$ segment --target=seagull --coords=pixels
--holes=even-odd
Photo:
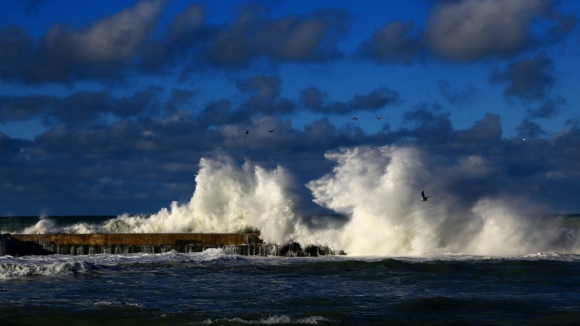
[[[271,129],[273,130],[269,130],[270,133],[273,133],[275,129]]]
[[[246,130],[245,134],[247,134],[245,135],[249,134],[249,130]]]
[[[357,120],[357,121],[359,120],[355,117],[354,117],[350,120]]]
[[[421,200],[424,201],[428,201],[428,198],[430,197],[425,196],[424,192],[423,190],[421,194],[422,198]]]
[[[376,116],[377,120],[379,120],[383,117]]]

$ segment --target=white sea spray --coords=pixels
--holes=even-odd
[[[294,202],[296,195],[290,192],[293,178],[282,166],[269,170],[247,161],[240,167],[226,155],[201,159],[194,193],[188,203],[175,202],[151,216],[122,215],[100,224],[79,223],[59,228],[51,219],[43,218],[35,225],[25,229],[23,233],[119,233],[210,232],[226,233],[258,230],[265,242],[283,244],[293,241],[306,245],[318,245],[346,251],[349,255],[387,255],[396,256],[450,253],[484,255],[518,255],[554,251],[578,252],[577,230],[564,230],[557,219],[533,218],[525,214],[542,208],[532,203],[521,194],[475,192],[467,197],[464,190],[497,172],[485,158],[480,156],[468,156],[450,160],[443,160],[413,147],[385,146],[345,148],[327,153],[326,158],[337,163],[332,171],[325,176],[307,183],[315,203],[347,217],[348,221],[341,223],[328,222],[322,227],[310,227],[304,220],[317,216],[302,215],[295,211]],[[421,191],[431,198],[426,202],[420,200]]]

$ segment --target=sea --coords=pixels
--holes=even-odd
[[[503,183],[491,186],[488,182],[500,171],[482,156],[467,156],[453,161],[410,147],[385,146],[347,148],[327,153],[326,157],[337,164],[325,175],[304,184],[281,165],[271,169],[246,161],[241,165],[226,155],[200,159],[195,188],[189,201],[171,203],[154,214],[145,215],[125,214],[113,216],[41,216],[0,218],[0,233],[233,233],[247,230],[258,231],[264,243],[282,245],[292,242],[305,246],[323,246],[347,255],[313,257],[239,256],[215,248],[198,253],[63,255],[15,257],[0,256],[0,325],[253,325],[270,324],[293,325],[311,324],[334,325],[488,325],[580,325],[580,216],[556,214],[560,209],[526,191]],[[317,206],[312,210],[306,209],[305,202]],[[430,198],[427,202],[421,200],[421,192]]]
[[[0,325],[261,325],[265,324],[296,325],[313,324],[328,325],[580,325],[580,255],[569,252],[545,252],[511,255],[481,255],[454,253],[437,253],[417,255],[344,255],[313,257],[260,257],[232,255],[218,249],[210,249],[200,253],[120,254],[27,256],[23,257],[0,256]],[[2,217],[0,222],[2,232],[19,232],[39,222],[39,217]],[[66,217],[49,217],[53,227],[80,224],[102,224],[114,217],[102,216]],[[574,228],[578,222],[578,216],[569,216],[568,226]]]

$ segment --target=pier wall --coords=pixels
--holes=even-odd
[[[161,253],[174,251],[183,253],[200,252],[210,248],[221,248],[229,254],[267,256],[315,256],[333,254],[328,248],[311,246],[303,249],[296,243],[281,246],[263,243],[258,233],[220,234],[192,233],[104,234],[6,234],[0,235],[0,256],[5,255],[15,256],[60,254],[75,255],[106,254],[126,254],[143,252],[148,253]]]

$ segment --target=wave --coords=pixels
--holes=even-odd
[[[337,163],[331,172],[321,178],[306,183],[315,203],[348,218],[346,222],[327,218],[316,223],[321,217],[297,214],[294,202],[298,196],[290,191],[294,179],[282,166],[269,170],[247,161],[239,168],[230,157],[223,155],[213,159],[202,158],[196,179],[196,188],[190,201],[184,204],[176,202],[150,216],[122,215],[100,224],[80,223],[63,227],[58,226],[50,219],[42,219],[35,225],[24,229],[23,233],[97,233],[200,232],[241,232],[247,230],[259,230],[265,242],[283,244],[293,241],[306,245],[319,245],[345,251],[351,255],[385,255],[396,256],[450,253],[481,255],[519,255],[553,251],[578,252],[578,228],[570,228],[558,217],[549,218],[524,214],[547,209],[531,202],[520,194],[499,191],[491,192],[483,185],[498,170],[482,156],[468,156],[453,160],[440,158],[412,147],[386,146],[346,148],[327,153],[326,158]],[[422,202],[419,195],[424,190],[430,201]]]
[[[467,193],[471,184],[477,185],[497,171],[482,157],[474,156],[464,157],[454,161],[442,160],[410,147],[387,146],[379,148],[361,147],[328,154],[328,158],[337,162],[333,172],[318,180],[311,181],[308,185],[314,196],[314,201],[320,205],[350,216],[349,222],[340,230],[335,230],[333,247],[339,247],[349,253],[357,255],[420,255],[438,253],[458,253],[482,255],[516,255],[540,252],[566,250],[577,250],[577,230],[564,230],[561,219],[541,218],[523,214],[532,211],[538,211],[543,208],[532,204],[525,198],[507,194],[494,196],[486,193]],[[422,203],[419,195],[424,189],[432,199]]]
[[[201,158],[199,171],[196,177],[196,189],[190,201],[186,204],[172,203],[169,209],[165,208],[150,216],[133,216],[125,214],[101,224],[80,223],[63,227],[57,226],[55,222],[46,218],[41,220],[35,225],[24,229],[22,233],[133,233],[210,232],[231,233],[247,230],[260,230],[265,241],[272,243],[286,243],[292,240],[291,236],[294,232],[295,223],[297,219],[293,211],[292,195],[286,190],[290,184],[290,177],[282,166],[270,171],[248,162],[240,168],[236,167],[231,158],[224,156],[214,159]]]
[[[20,262],[13,262],[9,261],[5,262],[0,261],[0,279],[10,279],[28,276],[46,276],[68,274],[85,274],[93,272],[97,268],[95,264],[83,261],[63,261],[34,263],[28,262],[24,263]]]
[[[160,254],[139,253],[135,254],[105,254],[78,256],[61,255],[16,257],[6,256],[0,257],[0,279],[10,279],[31,276],[50,276],[84,274],[91,274],[98,271],[112,268],[134,267],[161,266],[191,264],[195,265],[204,264],[228,264],[230,261],[237,264],[242,264],[246,261],[241,257],[224,253],[222,249],[211,248],[202,252],[185,254],[172,252]]]

